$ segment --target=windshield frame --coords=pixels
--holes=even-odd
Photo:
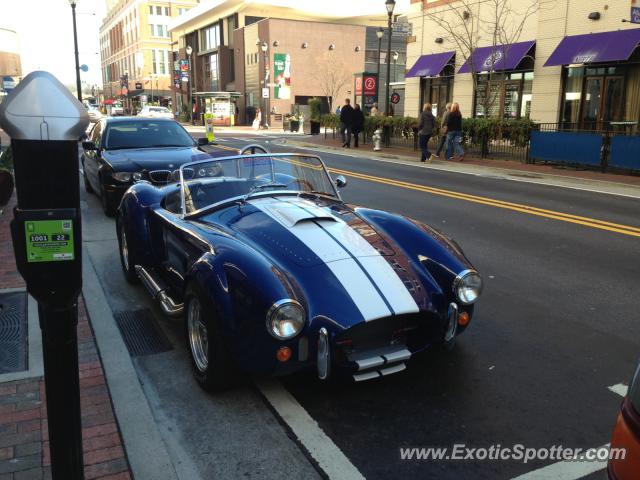
[[[251,198],[259,198],[265,196],[271,196],[275,193],[282,195],[298,196],[304,194],[328,197],[338,201],[343,202],[339,191],[324,162],[319,156],[301,153],[263,153],[259,154],[250,154],[236,155],[225,157],[212,157],[208,159],[198,161],[184,164],[179,168],[179,179],[178,184],[180,191],[180,200],[181,210],[179,215],[181,219],[186,219],[195,218],[204,214],[212,211],[223,205],[234,202],[241,202],[248,195],[245,194],[234,197],[230,197],[221,201],[206,206],[190,213],[186,213],[186,188],[184,176],[184,170],[196,166],[208,163],[226,161],[236,161],[249,158],[279,158],[292,157],[311,158],[318,161],[322,171],[327,178],[332,188],[333,193],[328,192],[324,193],[314,193],[297,190],[268,190],[251,194]],[[275,172],[272,164],[272,176]]]

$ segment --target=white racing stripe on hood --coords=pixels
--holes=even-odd
[[[356,231],[340,218],[332,215],[330,209],[320,209],[315,204],[298,198],[288,197],[282,199],[268,198],[257,199],[249,202],[286,228],[320,258],[333,273],[359,309],[366,321],[395,314],[419,312],[419,309],[412,296],[396,273],[385,259]],[[294,205],[310,214],[317,214],[317,223],[311,220],[292,225],[276,213],[279,206],[289,209]],[[328,215],[334,219],[327,220]]]

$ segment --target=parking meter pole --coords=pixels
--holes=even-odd
[[[83,469],[81,424],[77,342],[77,306],[63,309],[52,309],[40,304],[38,308],[43,342],[43,359],[44,363],[48,429],[49,434],[52,475],[54,479],[80,480],[84,478]]]
[[[45,72],[31,72],[0,106],[0,125],[12,138],[17,201],[11,231],[17,267],[26,282],[28,292],[37,302],[43,342],[43,354],[52,476],[54,480],[80,480],[84,478],[77,341],[77,303],[82,284],[82,246],[79,194],[78,139],[89,123],[87,110],[55,77]]]

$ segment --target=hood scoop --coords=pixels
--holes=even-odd
[[[278,202],[261,202],[259,207],[269,215],[287,227],[291,228],[303,223],[316,222],[314,221],[337,222],[337,219],[330,214],[325,209],[318,207],[314,204],[306,201],[293,203],[280,201]]]

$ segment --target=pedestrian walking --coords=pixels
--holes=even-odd
[[[419,143],[421,151],[421,162],[431,161],[431,155],[428,148],[428,144],[435,128],[436,123],[435,118],[432,112],[432,105],[429,103],[425,103],[419,118],[419,123],[418,127],[419,133]]]
[[[345,98],[345,105],[341,109],[340,117],[341,123],[341,131],[342,135],[343,147],[350,148],[353,122],[354,111],[353,107],[351,107],[349,98]]]
[[[379,115],[378,104],[376,103],[374,103],[370,111],[370,116],[374,116],[374,117]]]
[[[354,147],[357,148],[359,147],[359,133],[363,131],[364,127],[364,120],[365,122],[364,112],[360,109],[360,105],[356,103],[353,113],[353,117],[352,132],[354,136]]]
[[[445,109],[442,119],[440,132],[440,136],[438,146],[435,155],[432,155],[431,160],[435,159],[439,159],[440,155],[445,148],[447,137],[447,132],[446,125],[447,119],[451,109],[451,103],[447,103]]]
[[[262,116],[260,108],[257,108],[256,111],[255,117],[252,124],[252,128],[255,130],[259,129],[261,124]]]
[[[463,161],[465,153],[461,145],[462,137],[462,117],[458,103],[452,103],[451,110],[447,118],[447,141],[448,145],[446,154],[447,160],[453,158],[453,154],[457,155],[459,161]]]

